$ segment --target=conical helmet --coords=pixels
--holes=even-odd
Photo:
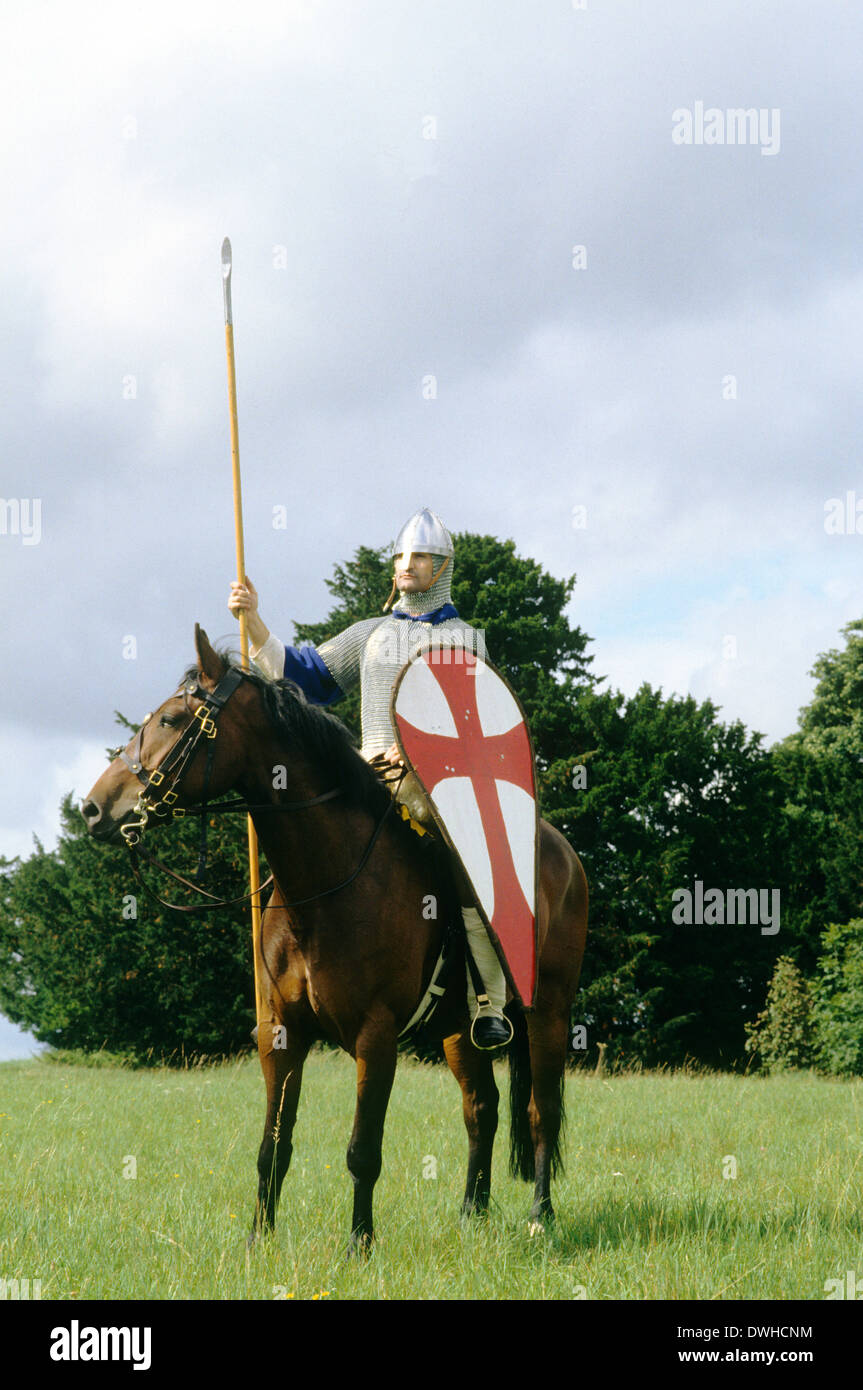
[[[437,514],[427,508],[421,508],[402,527],[394,544],[392,552],[393,556],[403,555],[405,564],[409,563],[411,555],[422,553],[450,558],[454,556],[454,548],[451,535]]]

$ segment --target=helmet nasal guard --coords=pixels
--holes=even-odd
[[[404,564],[408,565],[413,554],[426,554],[443,557],[443,562],[434,574],[428,589],[433,588],[454,555],[454,547],[451,535],[437,514],[427,508],[421,508],[402,527],[392,547],[391,558],[402,555]],[[384,607],[385,613],[390,607],[397,592],[395,580],[389,598]]]

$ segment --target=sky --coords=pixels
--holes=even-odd
[[[577,576],[568,616],[591,637],[595,672],[629,695],[643,683],[707,699],[772,742],[793,731],[819,653],[842,645],[842,625],[863,615],[861,167],[863,12],[838,0],[711,4],[706,0],[522,0],[206,3],[63,6],[54,0],[7,15],[0,61],[4,408],[0,460],[0,563],[5,601],[0,633],[0,856],[26,855],[56,838],[60,797],[88,791],[116,740],[115,709],[136,719],[170,693],[192,656],[196,620],[217,640],[237,633],[225,602],[235,562],[219,246],[231,236],[247,570],[260,591],[262,617],[283,640],[330,609],[326,579],[362,545],[385,545],[419,506],[432,506],[452,529],[505,537],[557,577]]]

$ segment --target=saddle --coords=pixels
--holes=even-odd
[[[437,838],[433,830],[434,822],[428,804],[426,795],[414,773],[401,764],[392,765],[382,752],[369,759],[369,765],[396,800],[400,816],[418,836],[429,835],[431,839]]]

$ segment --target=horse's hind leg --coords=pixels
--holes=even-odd
[[[539,1226],[555,1219],[550,1193],[551,1180],[561,1162],[560,1145],[563,1116],[563,1081],[568,1041],[568,1017],[531,1014],[527,1019],[532,1085],[528,1116],[534,1152],[535,1182],[534,1197],[530,1215],[532,1225]]]
[[[468,1173],[462,1208],[463,1216],[487,1212],[490,1196],[492,1155],[498,1120],[498,1094],[490,1055],[479,1051],[471,1043],[467,1031],[446,1037],[443,1044],[447,1061],[462,1090],[464,1119],[469,1141]]]
[[[367,1252],[374,1237],[372,1206],[373,1192],[381,1167],[383,1129],[397,1059],[397,1044],[394,1024],[369,1021],[357,1039],[355,1049],[357,1076],[357,1100],[354,1125],[347,1152],[347,1165],[354,1184],[354,1198],[349,1253]]]
[[[267,1020],[259,1023],[258,1038],[259,1054],[267,1088],[267,1109],[264,1134],[258,1157],[258,1192],[254,1221],[248,1242],[252,1244],[258,1235],[273,1228],[280,1190],[292,1156],[292,1137],[300,1094],[303,1067],[309,1046],[308,1041],[290,1031],[289,1027]]]

